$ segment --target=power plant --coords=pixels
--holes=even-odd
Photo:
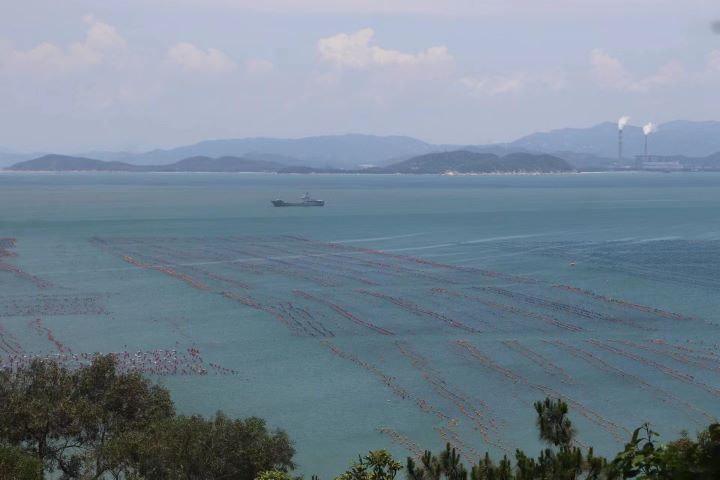
[[[647,171],[662,171],[666,172],[677,171],[684,169],[678,161],[669,161],[660,156],[654,156],[649,153],[649,136],[653,133],[657,131],[657,127],[653,122],[649,122],[642,127],[644,139],[643,148],[643,153],[635,155],[635,169]],[[630,116],[621,116],[617,122],[618,130],[618,165],[623,166],[624,156],[623,150],[624,146],[624,130],[630,120]]]

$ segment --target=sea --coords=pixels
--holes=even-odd
[[[580,443],[608,456],[620,450],[635,428],[649,421],[665,441],[702,429],[720,416],[720,173],[615,173],[513,176],[199,174],[195,173],[0,173],[0,368],[14,369],[38,357],[52,357],[73,368],[89,363],[95,354],[114,353],[121,371],[140,371],[170,389],[180,414],[211,415],[220,410],[234,417],[262,416],[270,429],[284,429],[296,445],[297,473],[332,479],[368,450],[385,448],[401,459],[452,444],[471,465],[488,451],[496,458],[522,448],[534,454],[542,447],[537,437],[533,402],[549,396],[567,401]],[[273,208],[271,199],[295,200],[306,192],[326,202],[323,208]]]

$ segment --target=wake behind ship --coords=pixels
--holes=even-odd
[[[308,193],[301,197],[301,202],[287,202],[283,200],[277,199],[271,201],[274,207],[290,207],[294,206],[299,207],[305,207],[316,206],[320,207],[324,206],[325,202],[321,200],[312,199]]]

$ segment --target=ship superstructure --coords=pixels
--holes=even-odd
[[[324,206],[325,202],[322,200],[312,199],[307,191],[301,198],[300,202],[287,202],[283,200],[277,199],[271,201],[274,207],[278,207],[299,206],[297,207]]]

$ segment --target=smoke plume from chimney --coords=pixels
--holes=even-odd
[[[619,130],[623,130],[624,128],[630,120],[630,117],[628,116],[622,116],[618,121],[618,128]]]
[[[643,126],[644,140],[644,156],[647,157],[648,155],[648,137],[649,135],[657,130],[657,126],[654,123],[650,122]]]
[[[623,156],[623,130],[631,118],[628,116],[622,116],[618,121],[618,160],[622,162]]]

